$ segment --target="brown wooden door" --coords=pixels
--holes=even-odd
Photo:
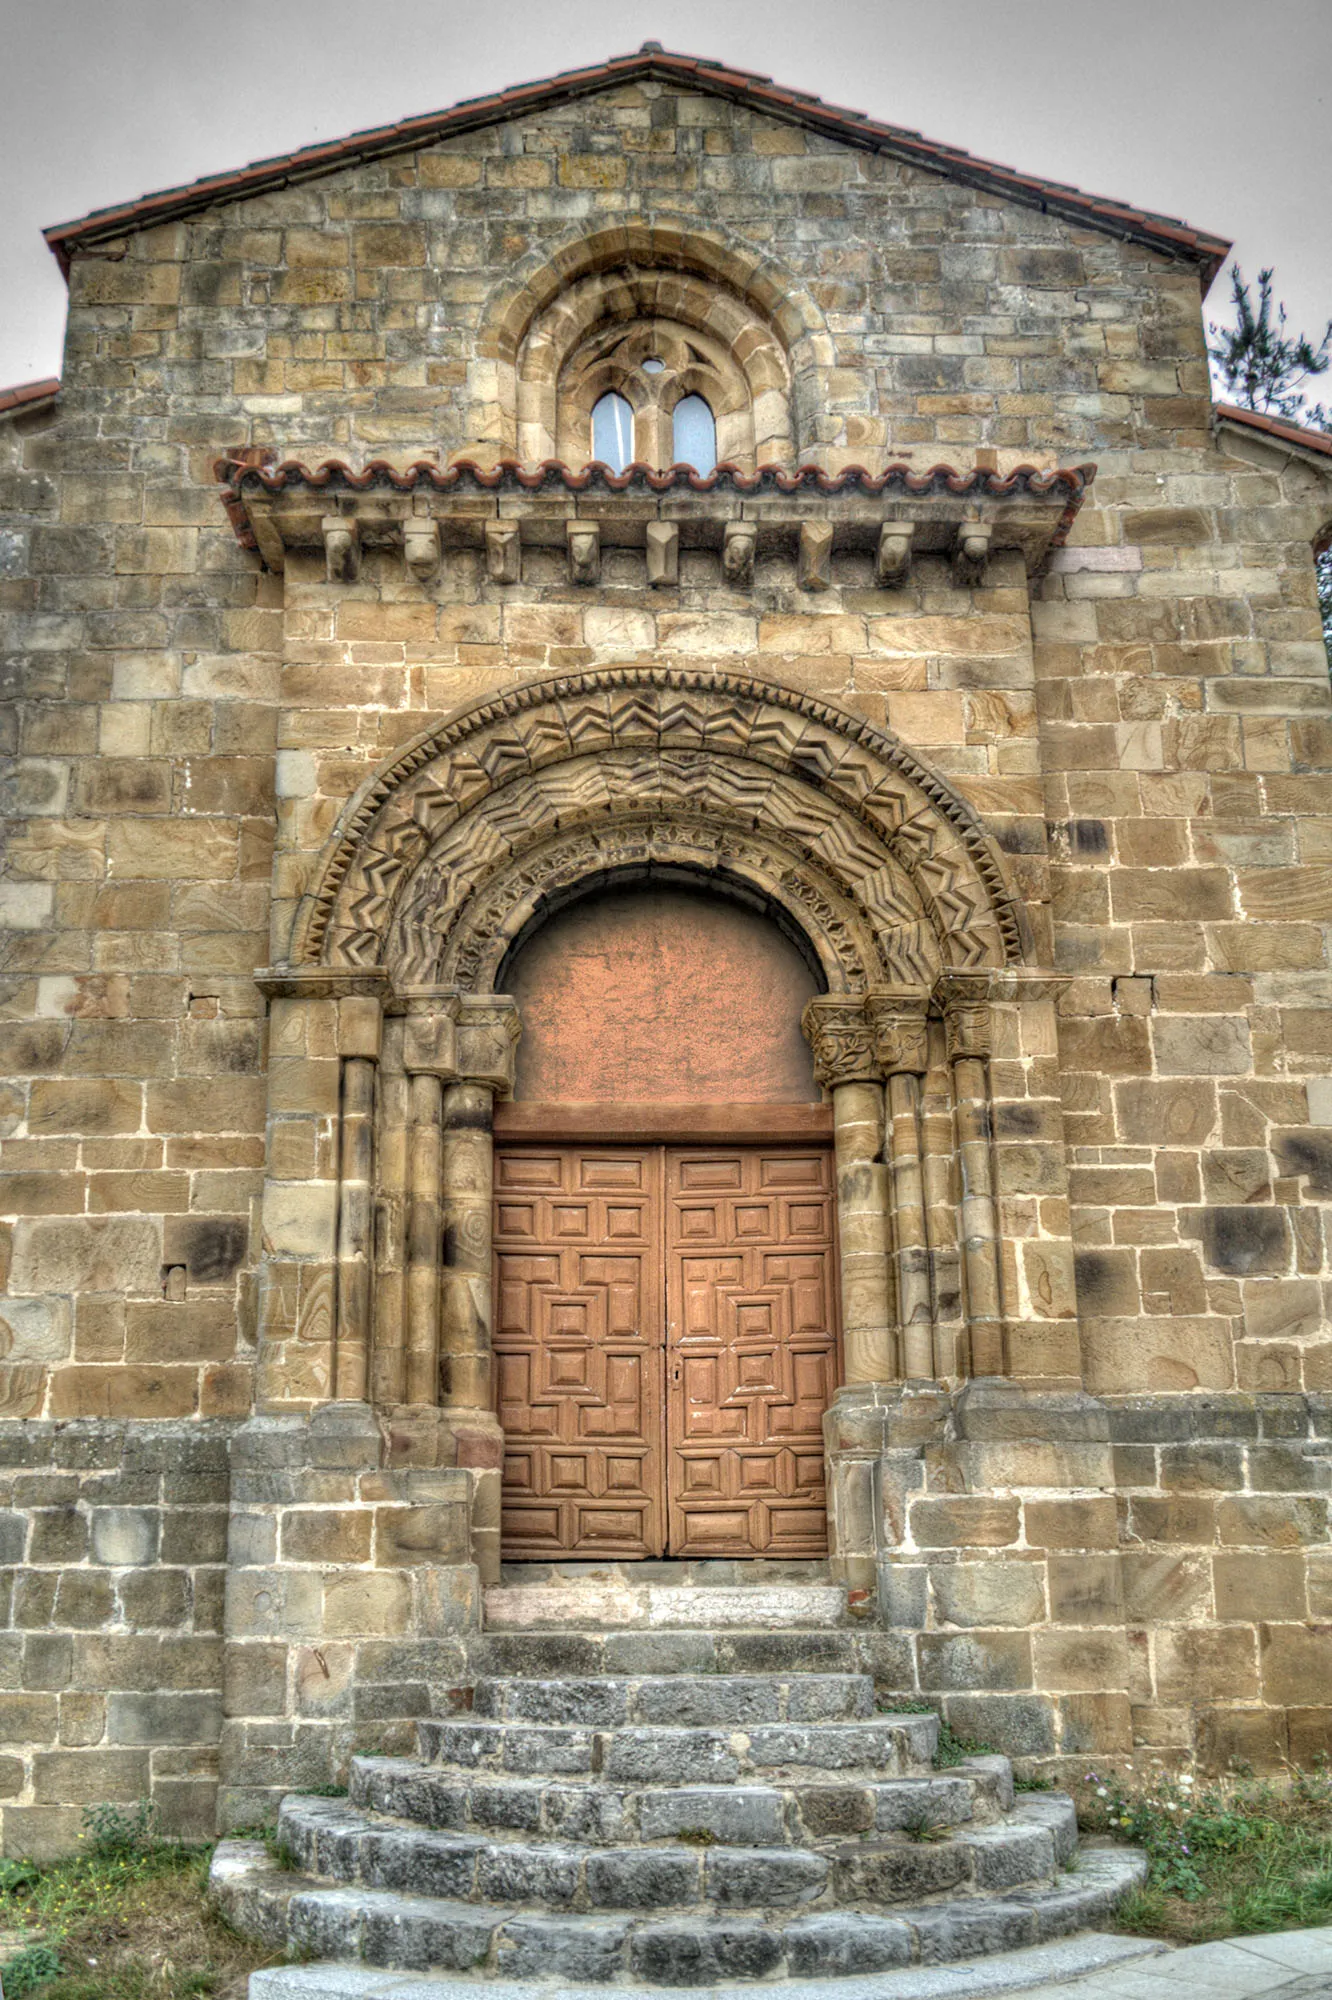
[[[625,1148],[564,1146],[497,1150],[495,1218],[497,1407],[505,1435],[503,1546],[507,1557],[812,1556],[827,1548],[822,1417],[837,1381],[831,1164],[826,1148]]]
[[[505,1435],[502,1541],[505,1555],[517,1558],[568,1555],[646,1557],[662,1553],[664,1525],[662,1429],[663,1365],[659,1149],[613,1150],[569,1146],[542,1151],[500,1151],[496,1159],[496,1362],[498,1413]]]
[[[830,1156],[825,1150],[735,1149],[671,1152],[667,1162],[668,1378],[668,1530],[671,1553],[681,1556],[814,1556],[826,1551],[826,1502],[822,1419],[837,1382]]]

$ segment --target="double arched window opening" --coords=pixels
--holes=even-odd
[[[717,428],[713,411],[705,397],[693,391],[678,399],[669,415],[670,463],[687,464],[700,474],[709,475],[717,465]],[[624,472],[640,453],[635,450],[635,412],[627,397],[617,391],[608,391],[595,402],[591,415],[591,456],[617,474]],[[662,363],[654,369],[650,360],[642,366],[647,376],[661,372]],[[663,426],[657,426],[659,439]]]

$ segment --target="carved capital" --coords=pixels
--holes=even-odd
[[[458,1042],[457,1019],[460,1002],[456,992],[437,990],[407,996],[407,1011],[403,1026],[403,1065],[409,1075],[432,1075],[444,1082],[455,1080],[458,1074]]]
[[[510,1096],[513,1086],[516,1049],[521,1033],[521,1023],[516,1003],[504,994],[463,997],[457,1006],[457,1080],[481,1084],[501,1096]]]
[[[984,1001],[961,1001],[949,1007],[945,1014],[948,1055],[951,1061],[966,1058],[987,1059],[992,1052],[993,1037],[991,1008]]]
[[[866,1017],[861,995],[819,995],[809,1001],[802,1017],[802,1029],[813,1051],[815,1075],[820,1085],[832,1088],[845,1083],[882,1080],[882,1070],[875,1051],[873,1034]]]
[[[989,1058],[993,1046],[993,1025],[991,1003],[994,994],[995,974],[989,971],[973,972],[948,971],[936,982],[935,997],[944,1014],[949,1060],[967,1057]]]
[[[876,1055],[885,1075],[924,1075],[929,1067],[927,1018],[928,998],[926,994],[905,989],[889,989],[868,995],[864,1005]]]

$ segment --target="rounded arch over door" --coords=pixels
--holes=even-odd
[[[899,740],[838,709],[775,683],[742,676],[634,666],[551,679],[481,703],[427,731],[364,785],[348,805],[295,920],[292,963],[387,970],[396,984],[430,980],[477,992],[492,991],[506,952],[548,895],[610,868],[654,863],[731,876],[786,912],[817,957],[828,991],[858,992],[886,983],[930,984],[940,971],[1001,968],[1024,960],[1024,927],[993,842],[966,804]]]

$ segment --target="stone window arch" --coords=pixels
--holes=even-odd
[[[556,457],[578,466],[592,456],[623,472],[628,459],[617,462],[603,448],[610,440],[609,399],[615,398],[632,412],[632,460],[662,471],[675,462],[689,463],[706,475],[721,461],[752,469],[759,459],[753,386],[728,343],[683,322],[654,316],[593,328],[567,358],[556,383]],[[686,406],[684,423],[677,425],[676,412]],[[685,432],[686,448],[681,449],[676,430]]]
[[[595,449],[593,413],[610,394],[623,398],[633,412],[633,460],[662,470],[681,458],[675,443],[674,411],[683,403],[706,406],[712,464],[726,462],[751,472],[759,465],[794,463],[790,363],[776,331],[753,307],[716,280],[687,272],[626,267],[585,275],[562,292],[534,319],[517,356],[517,450],[521,460],[538,463],[552,457],[578,467],[605,453]],[[697,443],[685,462],[696,463]]]

